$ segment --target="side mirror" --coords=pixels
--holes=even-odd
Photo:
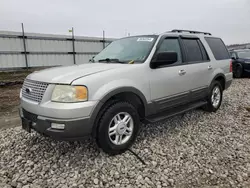
[[[236,60],[236,58],[235,57],[231,57],[232,60]]]
[[[176,52],[160,52],[158,53],[157,53],[155,57],[152,61],[151,64],[151,68],[156,68],[161,66],[168,65],[172,64],[178,61],[178,56]]]
[[[95,62],[93,60],[95,56],[91,56],[93,57],[90,59],[89,58],[89,62]]]

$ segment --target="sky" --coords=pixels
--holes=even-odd
[[[21,23],[24,23],[25,32],[30,32],[56,34],[64,34],[71,35],[68,31],[71,27],[74,27],[75,35],[86,36],[102,36],[102,31],[105,30],[106,37],[120,38],[128,35],[151,34],[159,34],[174,29],[183,29],[196,30],[210,32],[215,36],[221,37],[226,44],[243,43],[250,42],[250,0],[87,0],[9,0],[0,0],[0,30],[17,31],[21,31]]]

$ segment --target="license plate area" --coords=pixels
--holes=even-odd
[[[22,128],[28,132],[31,133],[31,126],[32,122],[24,118],[22,118]]]

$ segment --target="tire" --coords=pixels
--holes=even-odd
[[[233,73],[235,78],[242,78],[243,74],[243,70],[242,65],[238,64],[236,67],[235,72]]]
[[[209,94],[207,98],[207,103],[204,107],[203,109],[208,112],[216,112],[220,107],[222,102],[223,96],[223,90],[220,82],[219,81],[215,81],[211,84]],[[215,89],[217,93],[218,92],[219,93],[215,94]]]
[[[134,106],[126,102],[117,102],[112,105],[107,108],[107,109],[102,115],[98,124],[96,138],[97,145],[106,153],[110,155],[115,155],[120,154],[126,151],[134,142],[138,133],[140,125],[140,119],[137,111]]]

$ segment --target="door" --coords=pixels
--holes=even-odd
[[[183,51],[180,45],[180,40],[178,37],[174,38],[164,37],[159,44],[156,51],[156,54],[160,52],[167,51],[177,52],[178,56],[178,60],[176,63],[162,67],[157,68],[151,70],[151,74],[149,75],[150,79],[151,99],[155,107],[157,112],[166,109],[177,106],[184,103],[188,102],[188,98],[190,90],[190,86],[192,83],[192,74],[188,73],[190,65],[183,63]]]
[[[192,101],[201,99],[205,97],[206,97],[208,91],[209,83],[211,75],[213,72],[213,66],[210,61],[206,51],[202,43],[199,38],[195,37],[189,38],[183,37],[181,40],[183,47],[185,51],[185,63],[188,64],[186,68],[186,72],[187,71],[189,75],[189,79],[191,80],[189,87],[191,96],[189,100]]]

